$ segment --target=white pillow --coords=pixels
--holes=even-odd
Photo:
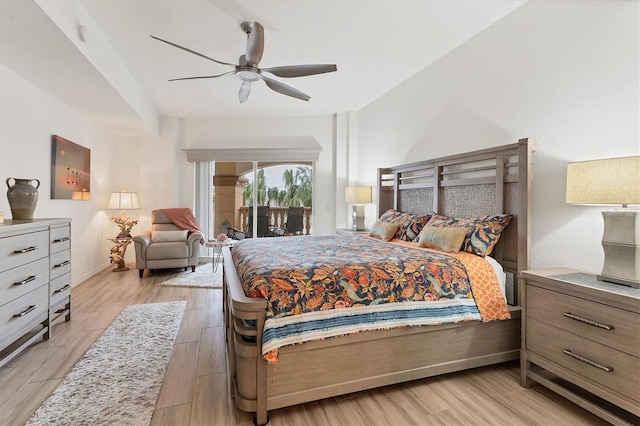
[[[151,242],[183,242],[187,240],[188,230],[173,230],[171,231],[152,231],[151,236]]]

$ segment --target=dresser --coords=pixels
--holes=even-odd
[[[52,322],[60,320],[69,321],[71,314],[71,238],[70,219],[34,219],[32,220],[5,220],[0,226],[0,366],[6,364],[28,346],[40,339],[50,338]]]
[[[613,424],[640,424],[640,289],[599,281],[594,275],[563,268],[522,272],[524,287],[524,312],[522,322],[521,384],[526,387],[535,382],[543,385]]]

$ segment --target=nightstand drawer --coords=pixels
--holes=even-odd
[[[562,329],[635,356],[640,356],[640,332],[638,315],[632,312],[561,293],[530,285],[526,289],[527,293],[526,312],[527,318],[533,318],[552,326]]]
[[[542,356],[579,375],[592,382],[603,385],[619,393],[640,402],[640,358],[632,356],[603,345],[541,322],[531,318],[526,319],[526,349]]]

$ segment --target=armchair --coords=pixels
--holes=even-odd
[[[257,211],[257,237],[273,236],[270,231],[269,218],[270,215],[269,206],[258,206]],[[252,206],[248,208],[247,227],[247,231],[246,236],[250,239],[253,235],[253,208]]]
[[[296,235],[303,234],[304,228],[304,207],[288,207],[287,222],[285,223],[286,231],[286,235]]]
[[[139,277],[142,278],[145,269],[152,270],[156,269],[190,267],[194,272],[198,261],[199,250],[198,246],[204,238],[199,231],[188,231],[177,225],[164,213],[171,211],[186,211],[193,217],[189,209],[168,209],[164,211],[155,209],[151,213],[151,229],[133,238],[136,255],[136,267],[139,271]]]

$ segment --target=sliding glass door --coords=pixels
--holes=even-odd
[[[313,168],[310,162],[283,163],[275,162],[256,162],[254,167],[242,176],[247,180],[243,192],[243,205],[240,210],[242,218],[246,218],[246,226],[247,236],[254,237],[270,237],[294,235],[307,235],[311,233],[311,226],[313,194]],[[253,227],[254,222],[257,226]]]

